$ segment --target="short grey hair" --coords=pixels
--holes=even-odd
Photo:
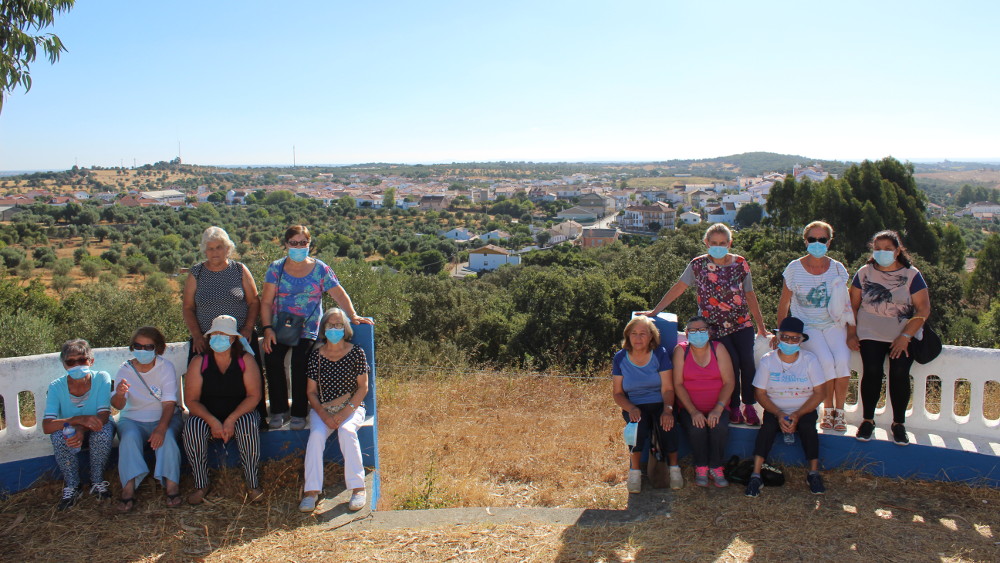
[[[208,243],[214,241],[220,241],[224,243],[228,249],[227,256],[230,258],[235,248],[235,245],[225,230],[216,226],[211,226],[204,231],[201,239],[200,248],[203,255],[206,252]]]
[[[703,238],[703,242],[707,242],[710,236],[716,233],[721,233],[727,236],[727,241],[731,242],[733,239],[732,232],[728,226],[723,223],[716,223],[707,228]]]
[[[94,356],[93,352],[88,342],[83,339],[75,339],[67,341],[62,345],[60,355],[61,362],[65,364],[68,358],[72,356],[83,355],[89,360],[93,360]]]
[[[327,324],[332,317],[339,315],[343,321],[345,334],[343,339],[346,341],[351,341],[353,336],[353,330],[351,326],[350,319],[342,309],[334,307],[325,312],[321,320],[319,327],[319,340],[324,343],[326,342],[325,332]]]

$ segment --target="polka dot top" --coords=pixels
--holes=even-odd
[[[355,345],[346,355],[336,361],[331,361],[321,355],[318,349],[311,352],[307,365],[306,376],[318,383],[320,402],[328,402],[349,393],[353,394],[358,388],[357,379],[360,374],[367,374],[369,370],[365,354],[362,348]],[[357,406],[364,406],[363,402]]]

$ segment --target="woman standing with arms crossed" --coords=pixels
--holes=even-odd
[[[928,286],[921,274],[911,263],[909,256],[895,231],[885,230],[874,235],[869,245],[873,252],[867,263],[856,273],[850,288],[851,304],[857,316],[857,327],[848,327],[848,344],[851,349],[860,351],[863,368],[860,392],[863,410],[863,420],[855,437],[862,442],[870,440],[875,429],[874,416],[885,374],[884,365],[887,354],[889,359],[889,377],[887,389],[893,413],[891,432],[895,445],[906,446],[910,442],[904,425],[906,411],[911,393],[909,371],[914,360],[908,353],[909,342],[914,338],[922,339],[924,324],[931,311]]]
[[[783,273],[783,285],[777,313],[778,324],[788,316],[796,317],[804,322],[807,339],[803,341],[801,347],[817,356],[826,379],[833,382],[826,386],[825,406],[819,428],[846,431],[844,406],[850,377],[850,350],[847,345],[848,326],[854,324],[854,314],[849,308],[847,285],[849,278],[846,268],[839,262],[825,255],[833,238],[833,227],[822,221],[813,221],[803,229],[803,239],[807,246],[807,255],[790,262]],[[777,348],[779,339],[773,338],[771,344],[772,348]]]
[[[756,400],[752,383],[756,372],[753,352],[754,340],[754,322],[757,326],[756,335],[771,337],[765,326],[753,288],[749,264],[744,258],[729,252],[732,242],[732,233],[726,225],[717,222],[708,228],[703,239],[709,252],[693,259],[681,275],[680,279],[663,297],[653,310],[644,314],[653,317],[665,309],[691,285],[696,285],[699,314],[708,320],[711,339],[722,343],[730,356],[733,367],[735,386],[730,403],[730,424],[745,423],[752,426],[760,426],[760,420],[754,407]],[[740,410],[741,399],[745,407]]]
[[[261,317],[264,333],[263,344],[271,410],[270,428],[281,428],[288,420],[288,386],[283,362],[288,351],[292,351],[290,370],[292,396],[290,429],[304,430],[309,406],[306,393],[306,366],[309,353],[319,334],[320,320],[323,314],[323,295],[328,294],[349,317],[351,324],[372,324],[371,320],[358,316],[349,296],[339,282],[332,268],[320,260],[309,256],[310,232],[305,225],[293,225],[286,230],[283,241],[287,251],[287,257],[274,261],[266,272],[261,307]]]

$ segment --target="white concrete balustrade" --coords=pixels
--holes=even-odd
[[[911,374],[914,380],[913,407],[907,415],[907,428],[914,443],[1000,456],[1000,420],[987,418],[984,413],[985,387],[988,381],[1000,386],[1000,350],[945,346],[941,355],[928,365],[914,364]],[[51,444],[40,428],[49,383],[64,372],[57,353],[34,356],[0,359],[0,391],[5,407],[5,428],[0,431],[0,464],[51,455]],[[131,356],[127,348],[94,349],[96,361],[93,368],[115,374],[120,364]],[[19,393],[26,391],[34,396],[36,424],[25,427],[19,417]],[[925,408],[927,381],[930,376],[940,377],[940,413],[931,413]],[[970,386],[969,414],[956,414],[955,389],[958,381],[966,381]],[[164,355],[181,371],[186,367],[187,343],[171,343]],[[886,439],[891,415],[885,407],[878,409],[876,438]],[[860,404],[847,406],[848,421],[852,426],[847,433],[850,437],[861,420]],[[758,357],[768,350],[766,342],[759,338],[755,348]],[[852,367],[860,373],[860,357],[855,352]]]

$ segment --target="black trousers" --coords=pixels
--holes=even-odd
[[[259,415],[261,420],[266,420],[267,415],[267,411],[265,399],[266,398],[265,373],[259,342],[259,336],[255,329],[248,340],[255,359],[260,370],[261,384],[261,399],[256,410]],[[192,344],[193,340],[189,338],[189,348],[187,361],[188,365],[194,356],[194,353]]]
[[[816,460],[819,456],[819,442],[817,426],[818,416],[817,411],[812,411],[801,416],[797,424],[796,433],[803,448],[807,461]],[[753,455],[762,457],[766,460],[777,435],[781,433],[778,418],[769,412],[765,412],[762,420],[762,424],[757,435]]]
[[[756,371],[753,348],[754,350],[755,332],[753,327],[747,327],[720,338],[718,340],[726,349],[730,356],[734,370],[735,384],[730,403],[732,409],[738,408],[742,399],[742,404],[751,405],[756,403],[753,381]]]
[[[678,427],[675,420],[675,424],[670,431],[664,431],[660,423],[660,418],[664,407],[663,403],[652,403],[635,405],[641,410],[641,419],[638,423],[636,444],[635,448],[629,448],[630,452],[641,452],[649,439],[652,432],[656,432],[657,440],[664,454],[677,452],[679,445]],[[622,411],[624,420],[629,423],[630,419],[628,411]]]
[[[291,409],[291,416],[300,417],[306,417],[308,413],[307,384],[306,372],[308,355],[316,341],[308,339],[300,339],[298,345],[292,347],[276,342],[272,348],[272,352],[265,355],[265,361],[269,394],[271,415],[289,412],[288,399],[288,386],[284,363],[287,352],[291,349],[292,353],[290,365],[291,395],[292,400]]]
[[[874,420],[875,411],[881,392],[882,381],[885,377],[884,362],[891,348],[891,343],[871,340],[860,340],[860,351],[863,367],[860,390],[864,419]],[[911,397],[910,369],[914,361],[912,357],[905,355],[889,360],[888,398],[892,408],[894,422],[901,424],[905,422],[905,413]]]
[[[715,427],[710,429],[707,424],[702,429],[693,426],[691,414],[685,409],[681,408],[678,413],[678,421],[687,434],[692,451],[693,462],[696,467],[706,466],[719,467],[723,465],[728,436],[729,415],[724,411]]]

